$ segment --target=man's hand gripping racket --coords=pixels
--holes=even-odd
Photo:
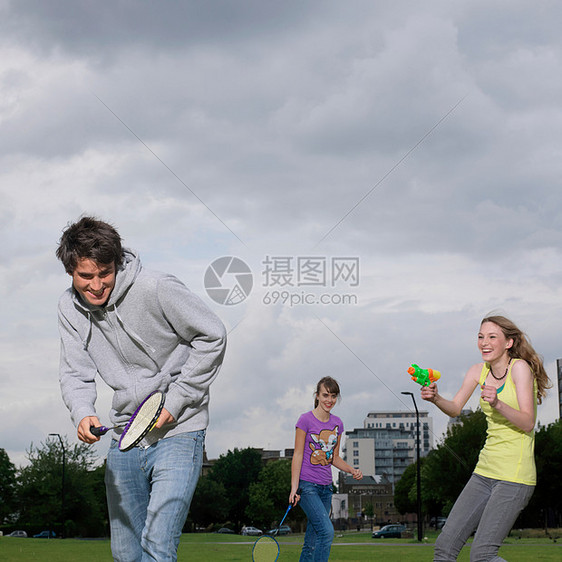
[[[163,408],[165,397],[162,392],[156,391],[147,396],[138,407],[126,424],[122,424],[111,427],[99,426],[90,426],[90,433],[97,437],[101,436],[113,429],[124,427],[119,442],[119,449],[122,451],[127,451],[135,446],[157,425],[158,419]]]

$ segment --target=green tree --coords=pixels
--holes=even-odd
[[[245,511],[249,501],[249,494],[250,484],[257,481],[262,467],[261,454],[257,449],[249,448],[240,450],[236,448],[220,456],[213,466],[209,476],[212,480],[223,485],[227,493],[228,517],[236,525],[236,530],[240,530],[245,518]]]
[[[395,485],[394,500],[394,504],[399,513],[403,514],[416,512],[417,508],[416,490],[417,468],[417,463],[415,463],[410,465],[406,468],[399,481]],[[412,491],[415,493],[412,501]]]
[[[562,472],[562,420],[557,421],[544,427],[540,427],[536,432],[535,439],[535,456],[537,471],[537,484],[533,495],[528,505],[522,513],[516,525],[528,527],[560,527],[562,515],[562,484],[560,476]]]
[[[455,425],[449,429],[443,442],[426,457],[421,468],[422,501],[424,512],[430,515],[448,514],[457,498],[470,477],[476,465],[479,453],[485,441],[486,433],[486,421],[484,413],[479,408],[477,411],[461,417],[461,423]]]
[[[96,457],[91,447],[83,443],[71,445],[64,439],[65,456],[64,491],[64,506],[62,502],[62,472],[63,468],[61,444],[53,440],[48,440],[37,448],[32,445],[27,453],[29,464],[20,470],[18,478],[18,501],[19,509],[18,524],[39,528],[61,529],[63,523],[71,535],[97,536],[105,533],[107,524],[105,497],[103,493],[103,481],[104,467],[95,468]],[[64,508],[64,520],[60,519]]]
[[[106,468],[105,463],[85,472],[77,472],[76,478],[72,478],[72,470],[70,482],[71,486],[70,491],[81,488],[82,494],[71,494],[66,521],[67,529],[66,536],[109,536],[109,516],[107,504],[105,485],[105,472]],[[68,527],[69,521],[76,522],[75,531],[71,533]],[[84,508],[86,504],[91,512],[84,518]]]
[[[197,525],[206,527],[214,523],[224,522],[228,516],[229,510],[228,495],[224,486],[221,482],[217,482],[207,475],[200,478],[191,504],[188,521]]]
[[[245,511],[250,523],[262,528],[271,528],[275,522],[279,522],[288,507],[288,501],[291,484],[291,462],[287,460],[279,460],[267,464],[261,471],[257,481],[250,485],[249,496],[249,503]]]
[[[10,520],[14,516],[15,506],[16,486],[17,482],[16,477],[16,468],[11,462],[7,453],[4,449],[0,448],[0,524]]]

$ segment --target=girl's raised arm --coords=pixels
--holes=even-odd
[[[426,387],[421,387],[421,398],[434,404],[443,412],[451,417],[457,417],[479,383],[479,379],[483,364],[481,363],[472,366],[467,372],[463,380],[461,387],[452,400],[446,399],[439,394],[437,384],[433,383]]]

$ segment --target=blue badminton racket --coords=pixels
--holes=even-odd
[[[253,562],[277,562],[280,552],[279,544],[273,535],[277,535],[281,526],[283,523],[293,505],[290,503],[281,521],[275,530],[271,535],[264,535],[255,542],[252,551],[252,558]]]

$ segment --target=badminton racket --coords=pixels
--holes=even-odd
[[[100,427],[90,426],[90,432],[96,436],[101,436],[113,429],[124,427],[118,444],[120,451],[128,451],[139,443],[154,427],[163,408],[165,397],[162,392],[156,391],[147,396],[141,403],[126,424],[111,427],[99,426]]]
[[[264,535],[257,540],[254,545],[252,551],[252,562],[275,562],[278,560],[280,549],[278,542],[272,536]]]
[[[252,558],[253,562],[276,562],[279,556],[280,550],[279,544],[273,535],[277,535],[281,526],[283,523],[293,505],[290,503],[281,521],[275,530],[271,535],[264,535],[255,542],[252,551]]]

